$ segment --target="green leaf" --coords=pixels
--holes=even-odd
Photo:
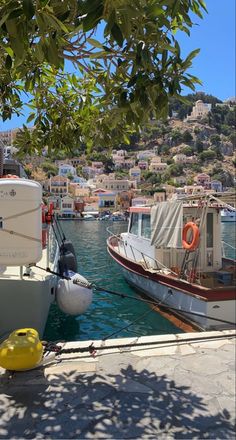
[[[15,37],[17,37],[17,25],[16,20],[12,19],[11,20],[7,20],[6,23],[7,31],[8,31],[10,36]]]
[[[190,64],[192,60],[200,51],[200,49],[196,49],[192,51],[187,57],[184,61],[184,64]]]
[[[101,5],[100,7],[99,7],[86,15],[86,16],[82,21],[83,27],[83,31],[86,32],[94,28],[102,18],[103,8]]]
[[[209,12],[207,10],[206,3],[202,0],[198,0],[200,5],[201,5],[201,7],[206,11],[204,12]]]
[[[29,123],[33,120],[35,119],[35,113],[31,113],[28,118],[27,121],[27,123]]]
[[[104,46],[98,41],[92,38],[88,38],[86,41],[92,46],[95,46],[93,47],[104,49]]]
[[[112,27],[111,29],[111,33],[114,39],[118,44],[121,48],[123,45],[124,39],[123,35],[119,26],[115,23]]]
[[[8,54],[12,59],[14,55],[14,53],[11,47],[6,47],[5,49]]]
[[[35,12],[35,8],[32,0],[23,0],[23,11],[28,20],[29,20],[34,16]]]
[[[12,57],[11,59],[10,55],[7,55],[6,59],[5,64],[6,69],[10,70],[12,66]]]
[[[9,11],[7,14],[3,15],[3,16],[0,21],[0,27],[5,23],[9,16]]]

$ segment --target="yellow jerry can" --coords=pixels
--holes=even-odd
[[[10,334],[8,338],[4,342],[0,344],[0,366],[8,370],[12,370],[19,371],[28,370],[34,368],[39,364],[42,359],[43,353],[43,347],[41,342],[40,342],[38,333],[35,329],[29,328],[25,328],[16,330]]]

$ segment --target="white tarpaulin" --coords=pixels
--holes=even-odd
[[[172,202],[162,202],[152,207],[151,212],[151,229],[152,233],[151,240],[151,244],[156,246],[158,248],[164,247],[165,248],[182,248],[182,240],[183,218],[183,208],[182,201],[174,201]]]

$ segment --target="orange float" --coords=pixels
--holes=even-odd
[[[184,226],[182,236],[182,242],[183,248],[190,251],[194,251],[198,246],[199,243],[200,233],[198,226],[193,222],[189,222]],[[187,235],[189,231],[192,231],[192,238],[190,242],[187,239]]]

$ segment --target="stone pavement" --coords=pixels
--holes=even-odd
[[[235,397],[235,331],[196,333],[110,340],[105,342],[95,341],[94,346],[132,343],[132,348],[98,350],[95,358],[90,354],[62,354],[60,360],[35,370],[10,374],[4,370],[0,370],[0,438],[10,439],[147,439],[234,439]],[[89,346],[90,341],[66,343],[65,348]],[[137,347],[136,342],[144,342],[148,345]],[[154,341],[158,342],[154,345],[150,345]]]

